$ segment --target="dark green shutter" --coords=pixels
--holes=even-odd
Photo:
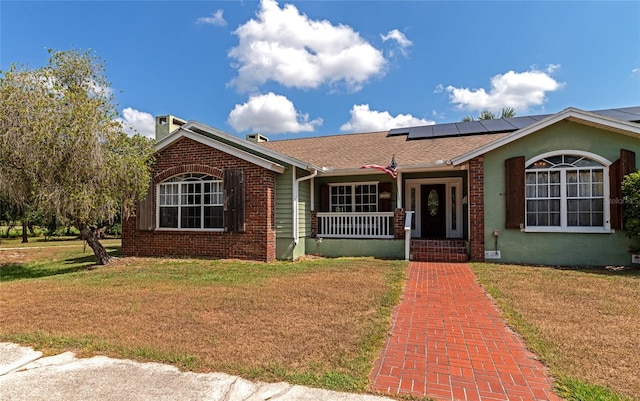
[[[235,232],[245,232],[245,192],[244,173],[242,169],[225,169],[223,173],[224,199],[224,226],[226,231]]]
[[[525,222],[525,159],[523,155],[505,160],[505,195],[506,213],[505,228],[512,228],[519,229]]]
[[[624,149],[620,149],[620,159],[613,163],[609,167],[610,193],[610,225],[612,229],[623,229],[623,214],[624,212],[622,198],[622,182],[625,176],[637,170],[636,167],[635,152]]]

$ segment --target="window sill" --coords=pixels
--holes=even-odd
[[[616,233],[614,229],[599,227],[588,228],[570,227],[565,228],[561,227],[528,227],[520,230],[523,232],[528,233],[560,233],[583,234],[609,234]]]

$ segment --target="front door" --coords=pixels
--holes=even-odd
[[[446,204],[446,184],[429,184],[427,185],[421,185],[421,236],[424,238],[446,238],[446,213],[447,209]]]

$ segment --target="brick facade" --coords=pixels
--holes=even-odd
[[[156,184],[176,175],[189,172],[206,173],[222,179],[222,171],[227,168],[239,168],[244,171],[245,189],[245,232],[182,231],[158,230],[136,230],[136,217],[123,221],[122,234],[122,252],[124,256],[185,256],[240,259],[264,261],[269,262],[275,260],[276,251],[275,224],[275,183],[276,173],[241,159],[187,138],[183,138],[156,154],[156,162],[153,168],[153,227],[157,227],[156,218]]]
[[[404,239],[405,237],[404,222],[405,224],[405,208],[398,208],[394,210],[394,239]]]
[[[484,161],[483,156],[479,156],[469,161],[469,181],[470,191],[469,195],[470,223],[470,246],[471,260],[476,261],[484,261],[485,240],[484,209]]]

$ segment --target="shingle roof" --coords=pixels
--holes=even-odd
[[[478,124],[477,120],[467,123],[445,124],[397,129],[389,131],[351,134],[261,142],[261,146],[294,158],[305,161],[316,166],[327,167],[338,170],[345,169],[358,169],[361,165],[372,164],[387,166],[394,154],[397,164],[404,169],[411,166],[437,167],[448,161],[470,154],[477,150],[517,132],[526,131],[526,127],[534,126],[571,110],[587,115],[599,115],[606,119],[614,118],[626,122],[637,123],[640,119],[640,106],[586,112],[575,109],[569,109],[554,115],[530,116],[484,121],[485,124],[504,124],[510,121],[510,128],[501,132],[492,132],[483,126],[482,130],[470,131],[461,133],[461,128]],[[411,130],[430,128],[433,134],[438,127],[456,126],[456,132],[446,133],[442,136],[432,135],[411,135]]]
[[[356,169],[365,164],[376,164],[385,166],[389,164],[394,153],[397,164],[404,167],[413,165],[428,166],[435,166],[508,135],[503,133],[458,137],[435,138],[425,141],[408,141],[405,136],[389,137],[387,131],[379,132],[350,134],[263,142],[259,144],[264,147],[307,162],[317,166],[328,167],[335,169]]]

